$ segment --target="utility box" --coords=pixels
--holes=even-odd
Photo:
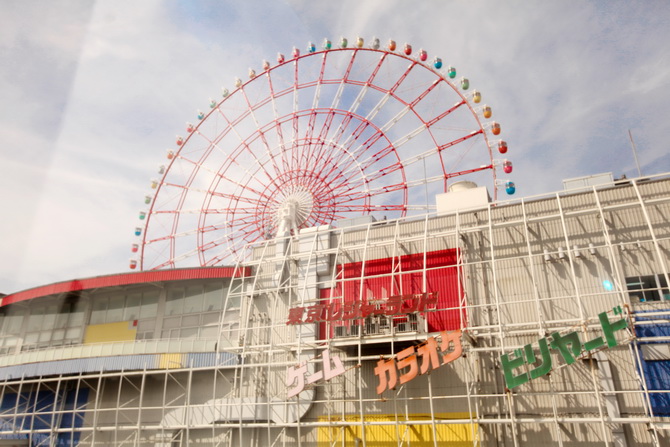
[[[462,181],[450,185],[448,193],[438,194],[436,197],[437,213],[440,215],[453,213],[462,210],[486,207],[491,200],[487,188],[483,186],[477,186],[476,182]]]
[[[593,186],[610,185],[613,183],[613,175],[610,171],[609,173],[604,173],[563,180],[564,191],[565,190],[592,189]]]

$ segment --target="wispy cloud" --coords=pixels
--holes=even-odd
[[[0,222],[0,291],[7,293],[53,281],[125,270],[137,214],[157,165],[166,163],[165,150],[174,147],[175,134],[184,134],[185,121],[195,121],[197,109],[207,110],[209,98],[219,98],[221,86],[231,87],[236,76],[244,77],[249,66],[259,70],[262,59],[274,60],[277,52],[288,54],[294,45],[303,50],[309,40],[319,44],[325,36],[336,42],[340,36],[389,39],[410,43],[457,67],[483,95],[503,129],[502,137],[508,141],[519,195],[536,194],[561,188],[561,179],[605,171],[636,175],[627,130],[633,129],[643,170],[668,170],[666,140],[670,50],[670,12],[665,1],[586,2],[570,7],[558,2],[489,1],[457,2],[352,1],[326,2],[289,1],[229,2],[142,1],[98,2],[24,2],[16,0],[1,2],[0,53],[3,63],[0,67],[0,131],[3,138],[0,159],[3,218]]]

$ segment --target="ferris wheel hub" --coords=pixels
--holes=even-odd
[[[307,188],[300,186],[294,186],[283,197],[280,204],[277,208],[275,218],[275,226],[277,229],[277,236],[288,236],[292,233],[296,235],[301,225],[305,223],[312,212],[314,205],[314,198],[311,192]]]

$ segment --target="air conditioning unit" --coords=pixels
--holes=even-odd
[[[418,331],[418,318],[416,314],[410,314],[408,320],[409,330],[412,331]]]
[[[335,337],[345,337],[346,335],[346,327],[344,326],[335,326],[334,329],[334,333]]]
[[[380,333],[384,333],[388,332],[390,328],[389,319],[386,317],[382,317],[380,318],[379,327]]]
[[[369,335],[374,335],[379,334],[379,325],[375,322],[366,322],[366,334]]]
[[[358,325],[351,325],[350,328],[350,335],[353,336],[358,336],[360,332],[360,326]]]

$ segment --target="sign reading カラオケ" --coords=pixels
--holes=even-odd
[[[552,370],[552,359],[550,349],[556,350],[568,366],[573,364],[579,356],[587,352],[606,347],[610,348],[616,346],[617,341],[613,332],[625,329],[629,326],[628,321],[625,317],[611,323],[606,311],[597,315],[605,338],[599,336],[584,343],[580,339],[578,332],[573,331],[563,335],[558,332],[552,332],[550,343],[547,337],[539,338],[538,343],[541,356],[538,360],[531,344],[525,345],[523,349],[515,349],[514,358],[510,358],[510,353],[500,356],[507,388],[512,389],[534,379],[544,376]],[[514,370],[526,365],[530,366],[535,364],[540,361],[538,366],[525,372],[515,375]],[[622,308],[618,306],[612,310],[615,315],[622,315]]]
[[[416,346],[412,346],[401,351],[393,358],[387,360],[382,358],[378,361],[374,371],[380,380],[376,388],[377,394],[381,394],[388,389],[394,389],[398,383],[404,384],[414,379],[420,374],[425,374],[460,357],[462,353],[461,330],[448,332],[444,331],[440,333],[441,339],[439,345],[435,337],[430,337],[424,342]],[[404,368],[410,368],[404,372]],[[419,366],[419,357],[421,361]]]

